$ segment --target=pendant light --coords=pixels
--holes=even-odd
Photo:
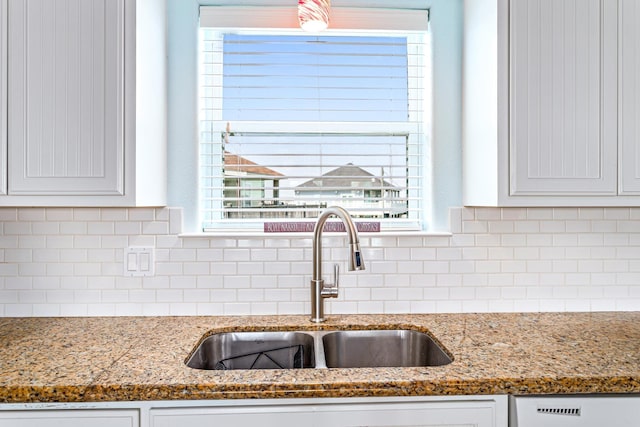
[[[330,0],[298,0],[298,18],[300,26],[303,30],[311,32],[318,32],[326,29],[329,23],[330,5]]]

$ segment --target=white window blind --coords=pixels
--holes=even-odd
[[[206,26],[219,19],[224,7],[201,12],[200,135],[200,184],[202,225],[205,230],[225,228],[261,228],[265,221],[287,221],[316,217],[323,208],[333,205],[343,206],[355,217],[381,222],[383,228],[419,228],[428,220],[429,181],[430,49],[426,17],[423,31],[351,31],[342,29],[311,36],[298,30],[274,29],[247,30]]]

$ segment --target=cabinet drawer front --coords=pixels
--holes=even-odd
[[[178,426],[203,427],[226,426],[246,427],[265,426],[290,427],[303,425],[309,427],[393,427],[492,427],[498,426],[495,401],[468,401],[462,402],[385,403],[373,404],[320,404],[251,406],[207,407],[183,409],[152,409],[150,415],[151,427],[169,427]]]
[[[65,2],[54,2],[47,0],[8,0],[8,68],[9,72],[8,117],[8,152],[9,194],[93,194],[118,195],[123,193],[124,105],[124,0],[72,0]]]
[[[0,427],[85,427],[89,426],[94,427],[139,427],[139,412],[136,410],[35,410],[33,411],[0,411]]]

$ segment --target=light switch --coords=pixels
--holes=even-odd
[[[127,247],[124,252],[124,275],[129,277],[142,276],[154,276],[154,247]]]
[[[138,267],[138,262],[137,258],[138,258],[136,253],[128,253],[127,256],[127,263],[126,261],[127,268],[126,266],[127,271],[133,271],[133,272],[137,271]]]
[[[150,254],[145,252],[139,253],[139,257],[140,271],[147,272],[150,268],[149,263],[150,265]]]

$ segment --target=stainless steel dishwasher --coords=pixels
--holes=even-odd
[[[583,396],[574,395],[570,396],[512,396],[509,401],[510,415],[509,427],[629,427],[640,426],[640,395],[595,395]]]

